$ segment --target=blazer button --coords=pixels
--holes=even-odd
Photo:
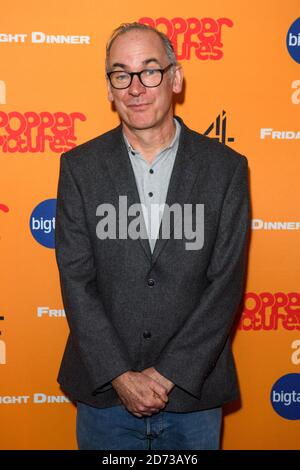
[[[143,336],[146,340],[147,339],[151,337],[151,332],[149,331],[145,331],[143,332]]]
[[[155,284],[155,280],[153,279],[148,279],[147,283],[149,287],[153,287]]]

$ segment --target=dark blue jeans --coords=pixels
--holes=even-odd
[[[222,419],[222,407],[201,411],[185,412],[181,413],[161,411],[150,416],[137,417],[128,411],[124,405],[119,405],[101,409],[77,402],[77,421],[76,426],[78,446],[80,450],[219,450],[220,434]]]

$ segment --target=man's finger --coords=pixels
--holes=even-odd
[[[166,394],[165,396],[166,392],[164,389],[164,393],[161,394],[161,395],[154,390],[153,391],[153,397],[156,398],[160,399],[166,403],[169,401],[167,400],[169,400],[167,395]]]

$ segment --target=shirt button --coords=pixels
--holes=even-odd
[[[153,171],[155,170],[151,169],[150,168],[149,173],[153,174],[155,172]]]
[[[150,192],[148,193],[149,197],[152,197],[154,195],[152,194],[154,193]]]
[[[147,339],[151,338],[151,332],[149,331],[145,331],[143,332],[143,336],[146,340]]]
[[[147,283],[149,287],[153,287],[155,284],[155,280],[153,279],[148,279]]]

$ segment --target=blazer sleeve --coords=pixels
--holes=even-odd
[[[97,288],[95,263],[91,241],[89,236],[81,194],[78,186],[72,174],[67,156],[63,153],[60,162],[60,169],[57,198],[55,237],[56,249],[56,258],[59,270],[62,297],[73,345],[86,369],[92,388],[92,393],[105,391],[113,386],[109,382],[122,373],[132,368],[125,346],[111,322],[101,300],[101,296]]]
[[[246,157],[241,156],[224,197],[217,235],[213,251],[207,272],[209,283],[198,304],[180,330],[167,344],[154,367],[159,372],[181,388],[189,392],[195,396],[200,397],[203,383],[215,366],[229,336],[242,295],[247,253],[247,244],[250,222],[248,176],[248,163]]]

